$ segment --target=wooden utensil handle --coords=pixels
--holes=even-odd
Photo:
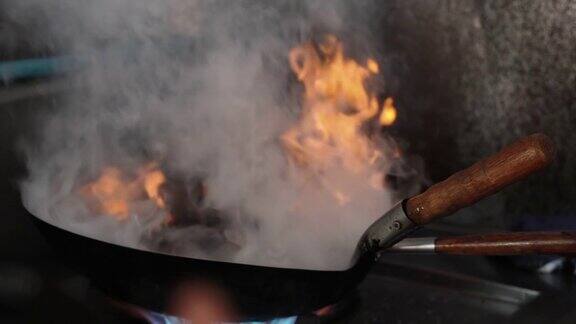
[[[553,142],[544,134],[534,134],[523,138],[506,147],[496,154],[478,162],[466,169],[454,174],[445,180],[430,187],[423,193],[408,199],[406,203],[406,214],[415,223],[420,225],[428,223],[438,218],[451,214],[464,207],[470,206],[479,200],[495,193],[504,187],[518,181],[550,164],[554,155]]]
[[[503,233],[479,235],[470,235],[457,237],[443,238],[438,238],[435,243],[435,252],[439,253],[465,255],[502,255],[545,254],[576,255],[576,232],[512,232],[510,233]]]

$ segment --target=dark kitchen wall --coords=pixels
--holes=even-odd
[[[24,21],[12,15],[10,11],[4,9],[5,4],[0,1],[0,60],[4,61],[47,56],[54,52],[54,45],[48,40],[40,41],[40,33],[45,27],[46,22],[32,19]],[[34,16],[33,10],[30,10],[29,16]],[[10,2],[15,0],[6,0]]]
[[[389,89],[396,97],[400,115],[394,130],[409,143],[409,150],[424,157],[430,179],[437,181],[510,143],[518,137],[535,132],[544,132],[556,142],[559,155],[551,169],[507,190],[479,208],[483,216],[473,216],[468,222],[486,222],[499,226],[510,226],[525,218],[547,218],[546,222],[558,215],[570,218],[576,211],[576,136],[572,128],[576,122],[576,1],[568,0],[545,1],[531,0],[506,1],[440,0],[432,1],[395,0],[382,2],[381,23],[382,42],[385,46],[384,60],[387,62]]]
[[[18,146],[24,135],[34,129],[31,123],[32,119],[48,112],[47,108],[55,102],[54,98],[39,96],[34,80],[7,80],[4,75],[0,75],[0,271],[4,271],[10,264],[8,260],[36,260],[46,254],[48,249],[22,207],[19,191],[18,184],[25,176],[25,167],[20,155]],[[4,9],[8,2],[0,2],[0,62],[49,56],[52,52],[50,44],[38,41],[38,31],[42,29],[43,21],[24,21],[17,19],[8,11]],[[0,313],[0,319],[5,315],[3,309]],[[4,278],[1,284],[5,285],[8,279]],[[1,293],[5,293],[5,289],[0,289]]]
[[[20,86],[0,87],[0,263],[9,259],[27,259],[36,258],[45,254],[47,250],[42,238],[36,230],[22,206],[18,187],[18,183],[25,177],[25,167],[19,151],[19,143],[25,136],[29,136],[33,130],[31,120],[47,113],[52,105],[56,105],[56,99],[52,97],[41,97],[32,85]],[[2,265],[0,265],[0,271],[2,271]]]

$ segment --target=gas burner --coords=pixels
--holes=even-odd
[[[149,312],[146,316],[150,324],[186,324],[191,323],[186,320],[177,317],[159,313],[153,312]],[[249,321],[235,322],[238,324],[296,324],[298,320],[298,316],[294,316],[288,317],[274,319],[267,321]]]
[[[307,315],[300,315],[280,317],[271,319],[261,320],[224,321],[221,323],[232,324],[310,324],[327,323],[341,320],[355,311],[356,307],[359,303],[358,293],[356,292],[336,303],[321,308]],[[193,321],[173,315],[146,309],[142,307],[127,303],[115,300],[110,300],[110,304],[116,309],[122,313],[123,317],[127,317],[134,321],[139,323],[156,324],[194,324]]]
[[[120,302],[113,301],[112,304],[123,311],[124,315],[128,316],[138,322],[153,324],[194,324],[192,321],[172,315],[154,311],[145,309],[141,307]],[[289,316],[263,321],[250,320],[234,322],[222,322],[229,324],[294,324],[299,323],[299,316]]]

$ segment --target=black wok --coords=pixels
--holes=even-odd
[[[465,170],[459,172],[421,194],[406,200],[387,213],[368,229],[359,243],[356,253],[348,270],[338,271],[323,271],[279,268],[210,261],[162,254],[125,247],[93,239],[64,230],[31,215],[32,219],[48,241],[67,264],[88,276],[94,285],[113,298],[159,312],[170,312],[168,303],[171,294],[179,283],[198,280],[210,281],[225,289],[244,319],[265,319],[309,313],[336,302],[351,291],[366,275],[375,260],[376,253],[396,243],[416,227],[453,212],[497,191],[503,187],[541,169],[550,163],[553,153],[552,145],[546,136],[538,134],[523,138],[495,155],[477,163]]]

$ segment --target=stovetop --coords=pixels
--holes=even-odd
[[[271,323],[494,323],[530,323],[534,322],[563,323],[576,321],[576,314],[573,310],[576,305],[575,285],[572,276],[564,273],[538,274],[521,270],[511,264],[509,259],[491,259],[472,257],[416,256],[389,255],[384,257],[346,301],[342,311],[323,317],[310,315]],[[91,285],[89,280],[62,265],[48,254],[33,259],[5,260],[0,263],[0,322],[21,323],[79,322],[88,323],[182,323],[169,318],[136,316],[117,307],[117,301],[110,298]]]

